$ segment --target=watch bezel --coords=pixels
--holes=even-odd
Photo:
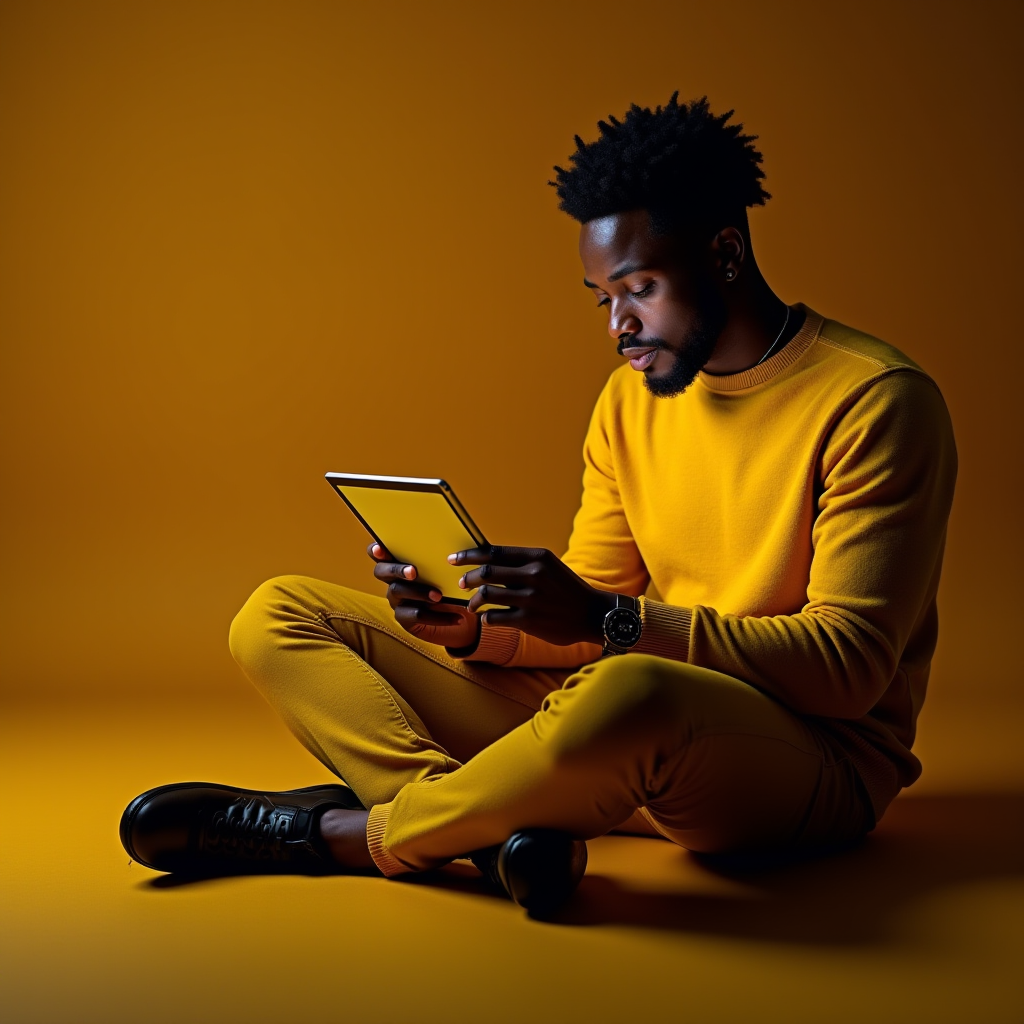
[[[606,645],[615,650],[626,651],[632,649],[641,640],[643,625],[641,616],[637,608],[626,605],[618,604],[606,613],[603,623],[603,634]],[[611,631],[617,626],[621,629],[620,621],[629,623],[632,628],[633,638],[624,641],[612,636]]]

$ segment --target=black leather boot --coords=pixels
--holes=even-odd
[[[131,858],[158,871],[200,874],[232,873],[245,871],[326,872],[338,870],[319,834],[319,817],[331,808],[363,809],[352,790],[343,785],[324,785],[279,792],[262,792],[193,781],[156,787],[138,796],[126,807],[120,822],[120,840]]]
[[[504,844],[477,851],[470,855],[472,862],[495,887],[503,891],[516,903],[526,909],[531,917],[544,918],[551,916],[568,898],[577,887],[586,870],[587,850],[585,841],[572,839],[567,833],[548,829],[528,829],[515,832]]]

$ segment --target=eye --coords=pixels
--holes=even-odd
[[[606,296],[597,302],[597,307],[599,308],[610,304],[610,298]]]
[[[642,289],[630,293],[635,297],[640,298],[646,297],[654,290],[654,281],[647,283]]]

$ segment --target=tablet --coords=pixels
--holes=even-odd
[[[450,486],[442,479],[376,476],[327,472],[326,479],[373,538],[398,561],[416,566],[418,575],[415,582],[432,585],[441,592],[446,602],[467,606],[471,592],[458,588],[458,582],[466,569],[450,565],[447,560],[448,554],[488,544],[485,538],[456,497]]]

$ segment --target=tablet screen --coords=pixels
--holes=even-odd
[[[438,588],[444,596],[465,603],[473,592],[458,588],[458,581],[466,569],[452,566],[446,560],[450,553],[477,547],[478,543],[459,518],[444,495],[438,491],[398,490],[381,487],[364,487],[335,483],[335,487],[357,512],[363,521],[397,561],[416,565],[418,572],[417,582],[427,583]]]

